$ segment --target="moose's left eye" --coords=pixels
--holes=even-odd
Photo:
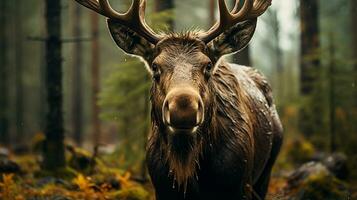
[[[211,71],[213,66],[213,64],[211,62],[207,64],[206,69],[206,70]]]

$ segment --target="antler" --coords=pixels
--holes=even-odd
[[[271,4],[271,0],[245,0],[243,5],[240,9],[239,2],[241,0],[236,0],[235,6],[232,11],[229,11],[225,2],[225,0],[218,0],[219,11],[220,15],[219,21],[215,24],[206,32],[199,36],[201,40],[207,43],[211,41],[225,31],[225,30],[238,23],[252,18],[256,18],[264,13]]]
[[[138,34],[142,36],[147,39],[150,43],[155,44],[160,40],[160,37],[146,24],[145,20],[145,16],[146,0],[133,0],[132,4],[128,11],[123,14],[119,13],[112,8],[107,0],[75,0],[80,4],[108,18],[119,22],[128,27],[132,29]]]

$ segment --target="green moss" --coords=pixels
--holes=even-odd
[[[120,175],[124,174],[124,171],[116,168],[101,167],[99,168],[98,166],[96,173],[92,174],[91,176],[94,182],[97,183],[104,183],[114,179],[116,179],[117,176]]]
[[[291,140],[287,145],[285,150],[287,151],[288,161],[291,163],[301,164],[310,160],[315,152],[315,149],[313,145],[308,141],[302,138],[298,138],[298,139]]]
[[[302,195],[302,199],[306,199],[317,200],[322,199],[329,200],[348,199],[348,195],[349,195],[346,184],[336,178],[332,176],[326,176],[326,175],[322,173],[310,177],[305,183],[302,187],[306,189],[304,189],[304,194]]]
[[[295,187],[294,186],[292,194],[288,195],[291,196],[293,200],[306,200],[304,199],[311,200],[341,200],[348,199],[349,193],[347,184],[333,176],[325,167],[321,165],[317,165],[313,171],[306,177]]]
[[[76,177],[77,177],[78,173],[78,172],[73,169],[69,167],[64,167],[66,168],[61,168],[57,169],[54,171],[50,171],[42,170],[38,171],[35,173],[35,177],[51,177],[60,178],[66,180],[71,180]]]
[[[129,189],[124,189],[114,193],[111,198],[111,199],[116,200],[148,200],[149,198],[149,194],[144,188],[137,186],[138,187],[127,188]]]

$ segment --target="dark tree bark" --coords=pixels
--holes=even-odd
[[[7,35],[8,25],[7,21],[8,15],[8,1],[0,1],[0,10],[2,11],[0,14],[0,24],[3,26],[0,30],[0,89],[1,93],[0,98],[0,144],[5,146],[9,146],[9,137],[8,128],[9,124],[8,115],[8,65],[7,54],[8,46],[7,39],[8,39]]]
[[[40,68],[39,73],[40,77],[39,84],[40,82],[39,91],[39,105],[46,105],[47,100],[46,95],[46,44],[45,42],[41,42],[41,48],[39,53],[41,59],[40,64]],[[40,106],[38,116],[40,126],[40,130],[43,134],[44,133],[46,128],[46,111],[47,111],[45,106]],[[46,19],[42,18],[40,22],[40,35],[46,35]],[[41,16],[45,16],[45,5],[41,5]]]
[[[46,42],[46,78],[47,96],[48,110],[47,108],[45,135],[46,135],[44,150],[44,159],[43,168],[47,170],[55,170],[59,168],[65,167],[66,163],[65,161],[64,142],[63,114],[62,107],[62,56],[61,49],[62,51],[61,36],[61,0],[45,0],[47,37]]]
[[[357,1],[355,0],[351,0],[351,20],[352,36],[353,58],[355,59],[354,66],[355,71],[357,72],[357,44],[357,28],[356,24],[357,18]]]
[[[97,103],[98,103],[98,96],[100,87],[99,76],[99,64],[100,60],[99,47],[99,18],[98,14],[92,12],[91,17],[91,25],[92,39],[93,37],[91,50],[92,64],[91,68],[92,76],[92,114],[93,136],[93,143],[96,147],[98,145],[100,140],[101,126],[99,116],[100,109]]]
[[[13,6],[17,12],[14,17],[15,23],[14,29],[15,39],[15,69],[16,73],[15,75],[16,97],[16,105],[15,109],[16,121],[16,134],[15,138],[18,143],[21,143],[25,137],[24,134],[24,118],[23,114],[24,114],[23,81],[23,41],[24,35],[23,37],[22,23],[23,19],[22,14],[22,0],[17,0],[13,2]]]
[[[72,86],[73,84],[72,93],[72,127],[74,139],[77,145],[81,147],[82,141],[82,90],[83,92],[82,83],[82,75],[81,71],[82,67],[82,52],[83,48],[82,42],[76,42],[74,45],[74,50],[73,54],[74,56],[74,60],[72,70]],[[73,21],[74,19],[73,28],[73,35],[75,38],[79,38],[82,36],[81,23],[82,9],[79,4],[75,4]]]
[[[351,0],[351,14],[350,12],[351,18],[352,40],[351,46],[352,50],[352,54],[353,68],[353,74],[352,74],[354,78],[353,80],[354,84],[354,99],[355,99],[352,111],[352,118],[356,118],[357,116],[357,100],[356,102],[357,96],[357,71],[357,28],[356,24],[357,20],[357,1],[355,0]],[[353,122],[352,121],[353,127],[352,125],[353,130],[352,130],[355,134],[357,131],[357,123]]]
[[[320,64],[319,47],[320,49],[319,36],[319,24],[318,19],[319,13],[318,0],[312,0],[308,1],[302,0],[300,2],[301,35],[301,41],[300,76],[300,91],[301,95],[305,100],[301,108],[300,112],[300,116],[299,125],[303,134],[307,137],[318,132],[321,127],[322,122],[321,121],[322,117],[318,117],[322,112],[319,107],[318,102],[314,102],[317,93],[319,77]]]

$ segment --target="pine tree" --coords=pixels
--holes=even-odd
[[[318,0],[313,0],[309,1],[301,0],[300,3],[301,36],[301,44],[300,48],[301,53],[300,64],[300,93],[303,99],[301,106],[299,125],[303,134],[307,137],[309,137],[317,133],[321,130],[322,122],[321,123],[322,117],[318,116],[322,114],[321,105],[317,102],[318,96],[321,91],[319,91],[319,76],[321,68],[320,64],[320,45],[319,36],[320,32],[319,27],[319,11]]]

